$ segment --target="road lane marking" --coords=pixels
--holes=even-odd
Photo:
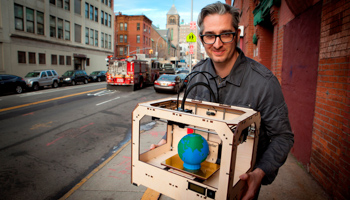
[[[39,101],[31,103],[24,104],[16,106],[0,109],[0,112],[2,112],[6,111],[20,108],[29,106],[39,104],[48,102],[52,101],[66,98],[76,96],[83,94],[89,93],[105,89],[106,88],[101,88],[93,90],[92,90],[79,93],[68,95],[60,97],[58,97],[50,99]]]
[[[116,98],[108,100],[109,101],[106,101],[96,104],[96,106],[102,105],[102,104],[110,102],[114,100],[116,100],[120,98],[121,97],[116,97]]]

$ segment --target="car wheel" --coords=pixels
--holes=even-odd
[[[58,85],[57,81],[54,81],[54,83],[52,85],[53,88],[57,88],[58,86]]]
[[[34,83],[32,87],[33,90],[35,91],[39,90],[39,84],[38,83]]]
[[[86,78],[84,81],[84,84],[88,84],[88,80]]]
[[[21,94],[23,92],[23,88],[22,87],[18,85],[17,87],[16,85],[15,91],[17,94]]]
[[[76,82],[73,80],[71,83],[73,86],[76,85]]]
[[[100,82],[101,82],[101,78],[98,78],[97,81]]]

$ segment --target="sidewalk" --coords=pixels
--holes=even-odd
[[[129,141],[108,159],[93,171],[63,197],[60,199],[77,200],[97,200],[101,199],[106,200],[132,200],[141,199],[147,188],[143,186],[138,187],[131,184],[131,146]],[[302,200],[326,200],[330,198],[328,196],[324,191],[312,177],[298,163],[294,156],[290,154],[285,164],[280,168],[279,173],[275,181],[270,185],[266,186],[262,186],[259,197],[259,200],[269,200],[274,199],[293,200],[297,199]],[[159,141],[163,134],[164,126],[157,123],[151,132],[147,132],[141,137],[145,137],[147,141],[144,148],[148,147],[153,140]],[[161,194],[160,200],[165,200],[172,199]]]

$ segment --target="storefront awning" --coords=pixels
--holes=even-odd
[[[282,5],[281,4],[281,0],[261,0],[257,7],[253,10],[254,20],[254,26],[255,26],[265,21],[270,21],[270,9],[273,5],[278,6]]]

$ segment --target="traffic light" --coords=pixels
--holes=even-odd
[[[188,51],[186,51],[186,55],[188,55]]]
[[[153,54],[153,50],[151,48],[149,51],[149,54]]]

